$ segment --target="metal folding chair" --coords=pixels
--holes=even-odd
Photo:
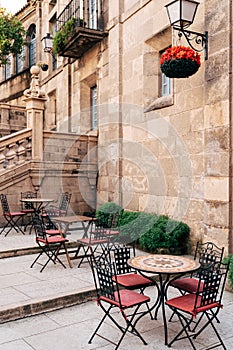
[[[67,192],[63,192],[61,195],[59,206],[55,206],[51,205],[45,209],[45,213],[47,213],[50,217],[66,216],[67,214],[68,209],[72,194]]]
[[[222,307],[222,298],[225,286],[226,279],[229,267],[229,264],[217,263],[216,262],[206,267],[202,267],[199,271],[199,275],[197,289],[195,293],[189,293],[166,301],[166,305],[170,307],[173,312],[177,315],[181,325],[181,329],[171,341],[168,345],[169,348],[176,341],[187,338],[189,341],[193,349],[196,350],[196,348],[193,340],[195,339],[210,325],[218,339],[219,343],[211,346],[210,349],[221,346],[226,350],[226,348],[217,330],[213,321],[217,318],[217,315]],[[194,328],[190,326],[194,323]],[[207,337],[208,339],[208,332]]]
[[[45,228],[43,222],[38,213],[35,213],[33,220],[33,225],[35,230],[36,236],[36,242],[40,248],[40,252],[36,258],[33,262],[30,267],[32,268],[33,267],[35,263],[37,263],[42,266],[40,272],[42,272],[49,262],[53,262],[54,264],[59,263],[65,268],[67,268],[59,258],[58,255],[61,249],[64,249],[68,255],[67,251],[66,244],[69,241],[61,235],[56,234],[50,235]],[[43,263],[38,262],[38,261],[43,254],[47,256],[47,260]]]
[[[21,211],[13,212],[10,211],[10,210],[7,198],[8,197],[4,194],[0,194],[0,198],[2,207],[3,215],[6,220],[6,222],[5,226],[1,229],[0,234],[9,226],[9,228],[7,232],[6,231],[5,236],[7,236],[11,229],[15,229],[18,232],[22,232],[20,233],[24,234],[24,232],[19,225],[19,221],[27,214]]]
[[[131,290],[125,289],[119,290],[118,285],[113,282],[114,276],[116,279],[116,273],[114,264],[110,264],[105,260],[100,259],[97,263],[91,259],[91,264],[95,285],[97,296],[97,303],[103,311],[104,315],[88,342],[91,343],[96,334],[117,346],[115,348],[117,350],[127,332],[129,332],[138,337],[146,346],[146,342],[136,328],[137,323],[148,311],[141,310],[141,306],[149,303],[150,299],[149,297]],[[98,333],[101,326],[104,322],[106,318],[109,318],[117,328],[121,331],[122,335],[117,343],[113,343],[113,341],[106,338],[107,334],[102,334]],[[119,314],[123,317],[124,324],[119,324]],[[117,308],[119,312],[114,312]]]
[[[27,223],[25,224],[24,229],[24,233],[29,225],[30,226],[30,230],[29,233],[30,235],[33,227],[33,220],[34,208],[32,203],[22,202],[21,203],[21,211],[26,214],[25,216],[29,217],[29,219]],[[21,199],[36,198],[37,198],[37,192],[34,192],[28,191],[26,192],[21,192]]]
[[[197,242],[194,256],[194,260],[199,260],[201,267],[207,267],[211,265],[216,262],[221,262],[223,258],[224,247],[220,248],[215,245],[215,244],[211,242],[207,242],[202,244]],[[186,293],[196,293],[199,281],[199,277],[200,269],[198,271],[187,277],[183,277],[175,280],[170,283],[170,286],[177,288],[182,295]],[[170,321],[172,320],[173,314],[169,320]],[[220,321],[217,319],[218,323]]]
[[[104,228],[99,226],[95,226],[95,222],[92,222],[91,225],[90,234],[89,232],[89,237],[85,238],[81,238],[77,240],[77,241],[79,245],[76,251],[75,250],[75,255],[70,259],[80,259],[80,261],[78,265],[79,268],[84,261],[85,259],[88,263],[91,257],[95,262],[97,258],[98,257],[107,256],[108,252],[108,248],[109,240],[105,235],[105,230]],[[82,254],[79,253],[82,252]]]
[[[128,265],[127,262],[132,256],[135,256],[135,251],[134,247],[126,246],[118,246],[113,249],[113,257],[116,269],[116,280],[114,276],[114,281],[123,287],[131,290],[138,289],[143,293],[146,287],[151,286],[155,284],[153,280],[148,277],[142,275]]]

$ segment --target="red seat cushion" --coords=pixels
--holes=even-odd
[[[150,301],[150,299],[149,297],[144,295],[130,290],[124,289],[119,291],[121,302],[123,308],[127,308]],[[119,307],[120,307],[119,301],[118,294],[117,292],[114,293],[115,299],[116,300],[113,300],[104,296],[101,296],[99,299],[115,305]]]
[[[195,278],[192,278],[188,277],[186,278],[180,278],[172,282],[171,285],[172,286],[180,290],[190,293],[194,293],[197,291],[198,287],[199,280]],[[202,283],[201,281],[199,290],[201,291],[203,289],[204,283],[203,281]]]
[[[117,231],[113,230],[106,230],[105,233],[105,235],[110,236],[120,235],[120,231],[115,230]]]
[[[56,229],[49,229],[47,230],[46,228],[45,232],[46,234],[51,235],[61,235],[60,231]]]
[[[80,238],[82,239],[78,239],[77,242],[82,244],[89,245],[94,245],[103,243],[107,243],[109,241],[106,239],[95,239],[91,240],[88,238]]]
[[[36,211],[33,209],[23,209],[22,212],[27,214],[28,213],[33,213]]]
[[[223,307],[217,302],[215,302],[208,305],[202,306],[200,307],[201,300],[201,296],[196,296],[196,294],[187,294],[182,296],[171,299],[166,301],[166,304],[169,306],[188,313],[194,316],[195,316],[200,312],[201,312],[217,307]],[[196,297],[197,297],[197,306],[194,310]]]
[[[26,214],[26,213],[20,211],[18,212],[9,212],[11,213],[4,212],[4,214],[2,215],[11,217],[14,216],[22,216]]]
[[[149,279],[139,274],[135,273],[130,273],[128,274],[124,274],[116,276],[116,280],[114,276],[113,279],[113,281],[126,288],[134,288],[132,289],[139,288],[144,286],[148,286],[154,283]]]
[[[49,244],[56,243],[64,243],[69,241],[67,239],[60,236],[50,236],[52,237],[47,237],[47,240],[42,238],[37,238],[37,241],[44,243],[44,244],[49,243]]]

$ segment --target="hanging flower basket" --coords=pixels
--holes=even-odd
[[[201,64],[200,58],[200,54],[195,51],[189,47],[181,46],[174,46],[169,48],[162,54],[160,62],[161,70],[167,77],[172,78],[186,78],[196,73],[198,70]]]
[[[43,71],[47,71],[49,66],[48,65],[47,63],[43,62],[37,64]]]

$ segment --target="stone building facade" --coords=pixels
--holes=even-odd
[[[36,39],[35,63],[46,61],[49,65],[49,70],[40,73],[41,84],[48,97],[44,114],[44,129],[70,133],[89,133],[98,134],[98,203],[113,201],[120,203],[127,209],[165,214],[185,222],[191,227],[193,241],[199,240],[210,240],[225,246],[227,251],[233,252],[232,239],[232,44],[232,0],[201,0],[192,29],[200,32],[209,31],[208,61],[202,52],[202,66],[195,75],[184,79],[163,80],[159,63],[161,54],[167,47],[178,44],[187,45],[184,39],[179,40],[176,32],[171,30],[165,7],[169,1],[145,0],[120,0],[74,1],[76,7],[89,11],[91,6],[99,9],[98,16],[103,15],[103,38],[79,55],[59,56],[55,62],[53,55],[43,52],[41,39],[49,32],[55,36],[57,19],[69,2],[62,0],[47,0],[29,1],[17,14],[31,34],[29,41]],[[2,81],[0,85],[0,102],[24,106],[23,92],[27,86],[28,69],[31,65],[28,56],[24,58],[24,67],[21,73],[15,71],[16,64],[11,65],[11,75],[7,80],[2,67]],[[29,46],[24,50],[31,50]]]

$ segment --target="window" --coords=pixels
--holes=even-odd
[[[11,75],[11,55],[8,56],[9,62],[10,63],[5,64],[5,71],[4,69],[5,80],[9,79]]]
[[[49,24],[50,31],[52,35],[52,37],[54,37],[57,31],[57,27],[56,14],[50,19]],[[53,71],[57,69],[57,57],[56,55],[52,55],[52,67]]]
[[[162,72],[161,81],[161,96],[166,96],[170,94],[171,94],[172,90],[172,82],[171,78],[169,78],[163,73]]]
[[[164,73],[161,72],[161,78],[160,80],[161,84],[160,88],[161,94],[161,96],[166,96],[171,94],[172,92],[172,79],[167,77]],[[160,58],[161,56],[165,50],[161,50],[163,51],[160,51]]]
[[[97,87],[95,86],[91,88],[91,127],[93,130],[97,130],[98,126],[98,122],[97,107]]]
[[[32,24],[29,28],[28,32],[29,36],[29,65],[30,67],[36,64],[36,28],[35,24]]]
[[[97,0],[89,0],[89,27],[92,29],[97,29],[97,19],[98,13]]]

